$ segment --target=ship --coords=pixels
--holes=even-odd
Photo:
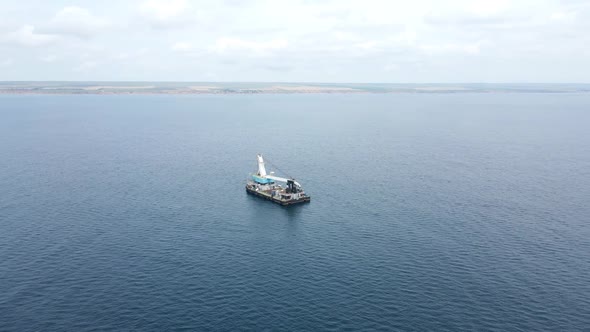
[[[275,176],[273,172],[267,173],[264,160],[261,154],[257,155],[258,168],[257,173],[251,174],[246,186],[247,193],[257,196],[281,205],[285,206],[310,202],[311,197],[305,193],[300,183],[291,178],[286,178]]]

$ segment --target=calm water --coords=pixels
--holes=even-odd
[[[506,94],[420,95],[101,96],[0,96],[0,331],[113,330],[276,330],[537,331],[590,331],[590,95]],[[244,186],[246,175],[255,169],[257,151],[302,182],[313,201],[308,205],[287,209],[245,194]]]

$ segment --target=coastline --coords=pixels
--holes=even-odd
[[[0,95],[34,94],[39,95],[205,95],[248,94],[396,94],[401,93],[424,94],[490,93],[590,93],[590,84],[486,84],[476,83],[454,84],[388,84],[370,83],[364,84],[296,83],[241,83],[141,82],[0,82]]]

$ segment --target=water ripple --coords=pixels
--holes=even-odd
[[[583,331],[590,325],[590,230],[588,226],[590,187],[587,168],[589,162],[586,99],[541,95],[534,98],[507,95],[451,96],[283,96],[165,97],[51,96],[3,97],[0,115],[11,120],[0,124],[0,302],[0,331],[198,330],[471,331]],[[287,209],[245,194],[242,185],[256,152],[266,152],[299,177],[313,197],[311,204]],[[286,130],[285,124],[297,120],[299,131]],[[42,115],[43,122],[29,120]]]

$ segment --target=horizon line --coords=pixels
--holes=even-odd
[[[197,80],[193,81],[187,80],[108,80],[0,80],[0,83],[10,83],[14,82],[23,83],[37,82],[42,83],[46,82],[53,83],[67,82],[76,83],[99,82],[141,83],[145,82],[152,83],[254,83],[258,84],[265,83],[294,84],[407,84],[411,85],[424,84],[495,84],[577,84],[581,84],[583,85],[590,84],[590,82],[478,82],[474,81],[456,82],[331,82],[325,81],[321,82],[317,81],[205,81]]]

